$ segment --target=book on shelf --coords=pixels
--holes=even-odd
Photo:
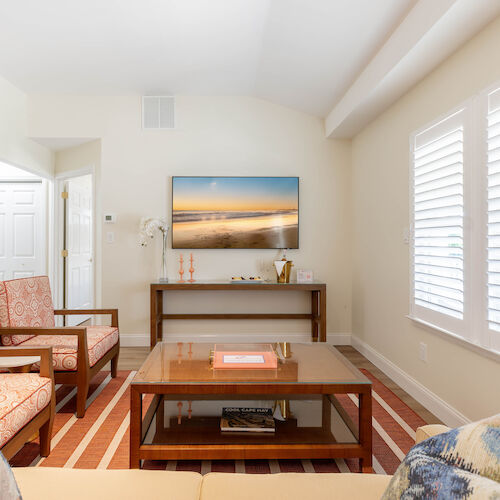
[[[259,433],[263,432],[270,433],[275,432],[275,422],[273,417],[271,408],[243,408],[229,407],[223,409],[221,420],[221,431],[226,432],[254,432]]]

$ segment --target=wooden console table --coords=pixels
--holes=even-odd
[[[306,319],[311,321],[311,336],[313,342],[326,342],[326,283],[292,283],[282,284],[274,282],[248,283],[212,282],[174,283],[151,283],[150,288],[150,344],[152,349],[163,337],[162,320],[187,320],[198,319],[202,320],[219,319],[233,320],[238,319],[275,319],[279,320],[288,319]],[[247,290],[260,291],[264,290],[277,291],[303,291],[311,293],[311,312],[306,314],[294,313],[232,313],[194,314],[184,313],[180,314],[164,313],[163,308],[163,293],[167,291],[190,291],[188,290],[205,291],[236,291]]]

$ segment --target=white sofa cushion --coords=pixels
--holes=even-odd
[[[302,473],[256,474],[236,474],[210,473],[203,476],[201,495],[200,500],[252,500],[261,499],[284,500],[299,500],[310,499],[318,500],[375,499],[379,500],[390,481],[391,476],[371,474],[343,473],[318,473],[314,474]]]
[[[179,472],[144,470],[97,470],[38,467],[12,468],[20,490],[23,500],[114,500],[136,500],[140,499],[155,500],[195,500],[199,499],[202,475],[192,472]]]

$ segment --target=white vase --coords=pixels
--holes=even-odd
[[[166,257],[167,249],[167,236],[168,230],[165,230],[162,234],[163,238],[162,239],[162,251],[161,262],[159,282],[162,283],[168,283],[168,278],[167,261]]]

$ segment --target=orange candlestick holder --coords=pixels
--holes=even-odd
[[[182,402],[178,402],[177,404],[178,410],[178,415],[177,419],[178,425],[180,425],[182,421],[182,410],[183,404]]]
[[[192,283],[195,281],[193,278],[194,269],[193,264],[193,255],[191,252],[190,257],[190,269],[189,267],[190,279],[188,280],[191,284]]]
[[[178,272],[179,274],[180,280],[179,278],[178,283],[185,283],[185,281],[183,279],[184,270],[183,267],[183,255],[181,254],[179,259],[180,267]]]

